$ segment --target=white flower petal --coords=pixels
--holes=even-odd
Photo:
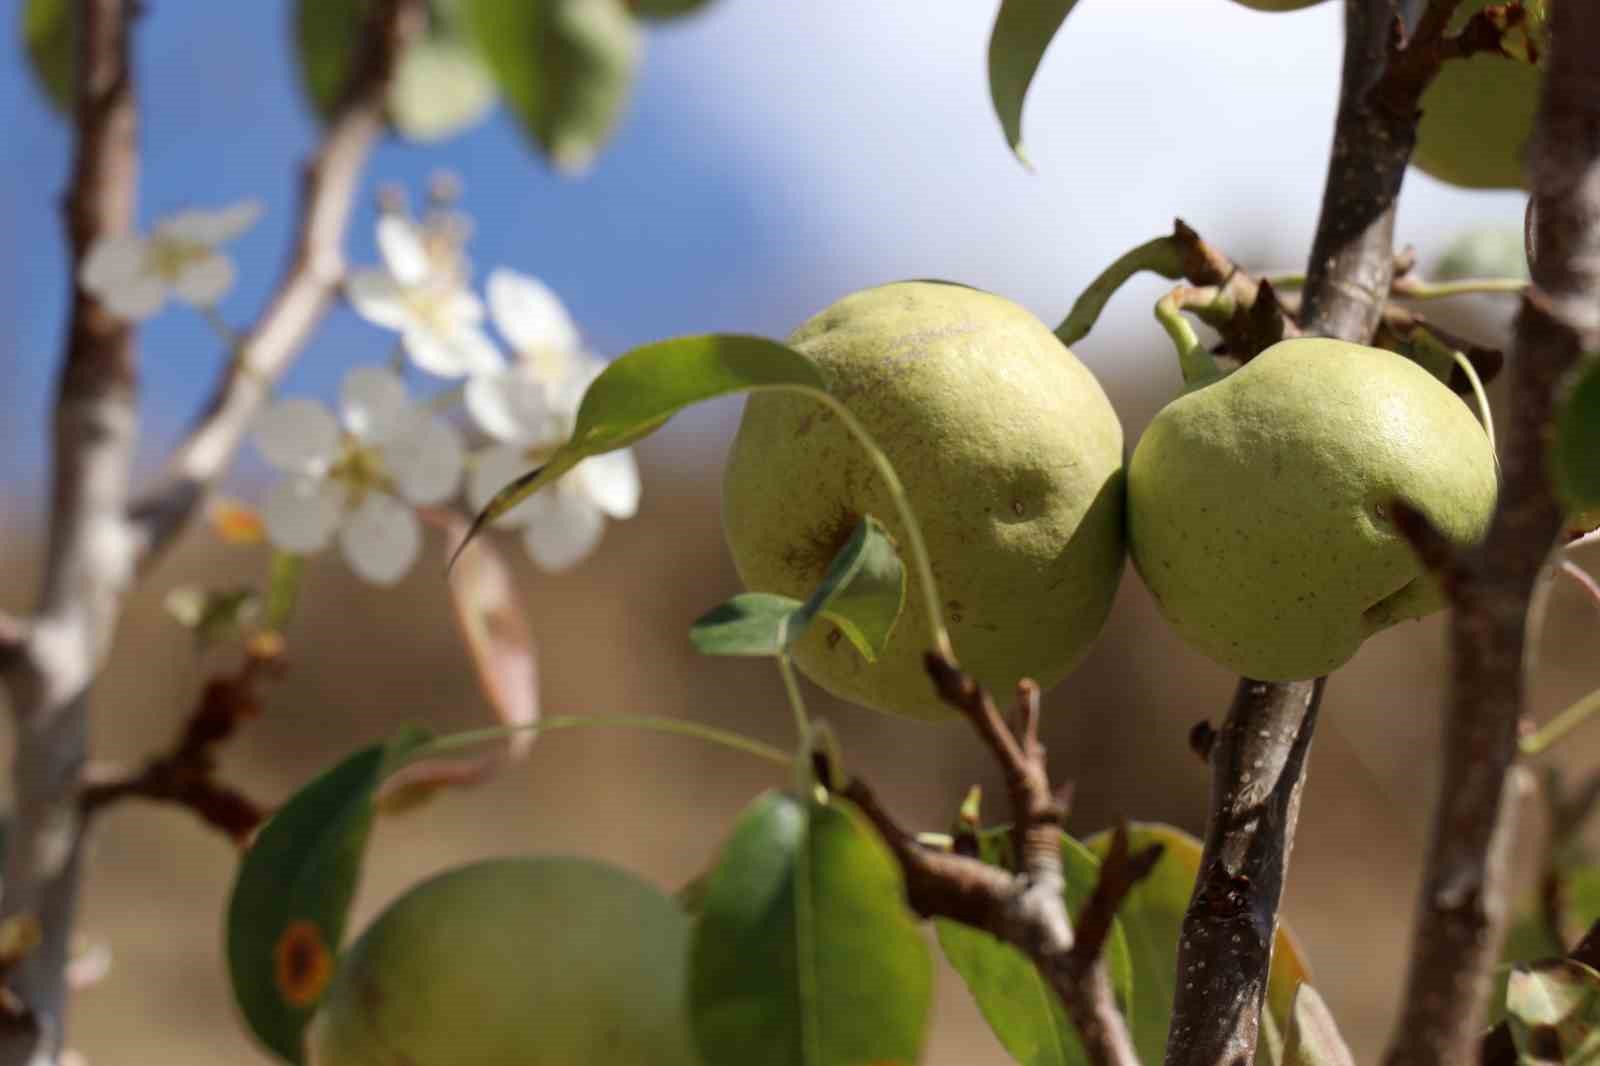
[[[142,274],[133,276],[121,284],[98,294],[100,300],[107,308],[120,317],[136,321],[151,318],[167,304],[168,287],[160,277]]]
[[[575,481],[583,495],[606,515],[618,519],[632,518],[637,512],[641,494],[641,484],[637,464],[631,450],[626,448],[593,457],[582,462],[567,476]]]
[[[348,431],[365,442],[382,443],[401,430],[412,409],[404,382],[398,374],[383,366],[361,366],[353,369],[346,374],[341,384],[340,407],[343,424]]]
[[[570,569],[592,553],[602,537],[605,519],[601,512],[576,492],[567,491],[559,484],[538,492],[528,501],[534,505],[523,536],[525,548],[538,566],[547,571],[558,572]]]
[[[484,315],[484,308],[482,303],[474,293],[464,288],[454,288],[440,294],[438,298],[444,310],[444,314],[451,322],[466,325],[476,325],[482,322]]]
[[[513,481],[533,469],[537,464],[530,460],[522,448],[511,446],[498,446],[486,449],[476,454],[468,477],[467,496],[474,512],[481,512],[495,495]],[[520,526],[527,522],[534,507],[531,500],[525,500],[494,523],[502,527]]]
[[[430,272],[430,264],[421,233],[413,221],[400,215],[384,214],[377,223],[376,240],[384,263],[392,277],[403,285],[414,285],[422,282]]]
[[[280,480],[269,492],[261,508],[261,513],[269,541],[282,550],[299,553],[314,553],[326,546],[338,525],[343,513],[345,496],[343,488],[335,483],[316,477],[292,476]]]
[[[259,416],[255,428],[255,444],[265,459],[277,468],[294,473],[321,473],[337,455],[340,436],[338,425],[331,414],[317,402],[307,398],[295,397],[276,402]]]
[[[502,372],[475,376],[467,382],[464,398],[466,409],[476,424],[491,437],[503,442],[526,445],[538,442],[545,438],[555,418],[547,387],[537,376],[520,366]]]
[[[408,354],[420,369],[439,377],[454,378],[496,371],[505,365],[500,354],[482,331],[472,327],[464,327],[445,334],[418,325],[403,331],[402,342]]]
[[[96,240],[85,257],[79,272],[79,280],[83,287],[103,300],[106,293],[129,284],[141,277],[145,271],[147,240],[135,234],[121,234]]]
[[[487,280],[487,292],[490,310],[495,326],[519,355],[529,356],[541,353],[564,353],[578,350],[580,341],[577,327],[557,295],[538,279],[506,269],[497,269]]]
[[[402,428],[382,448],[386,469],[395,482],[401,496],[415,504],[436,504],[451,497],[459,484],[464,465],[464,451],[461,439],[455,428],[445,421],[422,410],[415,410]]]
[[[409,329],[415,317],[405,298],[404,291],[390,275],[382,271],[368,269],[353,271],[346,282],[345,293],[355,311],[369,321],[383,327],[398,330]]]
[[[214,253],[193,257],[186,262],[175,280],[174,289],[179,298],[194,306],[207,307],[215,305],[232,287],[235,279],[235,269],[233,263],[225,256]]]
[[[480,327],[469,325],[457,326],[450,336],[450,342],[457,352],[465,374],[485,374],[500,370],[506,365],[502,354],[487,334]]]
[[[411,509],[388,495],[375,492],[369,494],[350,515],[340,531],[340,544],[347,562],[358,575],[374,584],[393,585],[409,572],[421,551],[421,525]]]
[[[243,233],[256,223],[264,209],[258,200],[248,199],[219,209],[189,209],[178,213],[160,223],[156,228],[158,235],[208,247],[214,247]]]

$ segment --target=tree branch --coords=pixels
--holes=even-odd
[[[184,527],[218,478],[225,472],[260,408],[331,306],[344,275],[343,243],[364,164],[384,130],[386,90],[405,43],[420,30],[426,14],[422,0],[392,0],[373,8],[372,20],[340,105],[317,148],[303,169],[298,228],[292,255],[264,311],[242,336],[204,411],[169,458],[162,485],[135,503],[132,514],[140,566],[149,566]]]
[[[1019,870],[1013,874],[968,855],[928,849],[898,825],[862,779],[854,778],[842,791],[879,831],[902,867],[910,906],[924,917],[942,917],[978,928],[1015,947],[1033,961],[1062,1002],[1095,1066],[1140,1066],[1131,1036],[1117,1005],[1101,953],[1112,918],[1126,893],[1153,868],[1161,853],[1158,846],[1130,856],[1125,828],[1118,831],[1094,892],[1080,916],[1078,936],[1066,912],[1060,851],[1063,811],[1050,786],[1038,732],[1038,687],[1027,680],[1018,686],[1018,729],[1008,726],[986,692],[952,662],[932,652],[924,660],[942,699],[963,713],[1000,762],[1012,800]]]
[[[1512,346],[1509,421],[1500,453],[1502,476],[1498,507],[1484,544],[1456,556],[1449,568],[1454,671],[1446,726],[1444,775],[1425,872],[1402,1015],[1384,1061],[1390,1066],[1421,1066],[1465,1062],[1477,1049],[1483,1011],[1506,913],[1505,854],[1511,833],[1510,771],[1517,753],[1518,723],[1526,710],[1525,663],[1528,610],[1536,582],[1562,530],[1563,517],[1544,472],[1544,443],[1563,376],[1583,352],[1600,348],[1600,73],[1591,62],[1600,47],[1600,15],[1591,4],[1563,4],[1553,10],[1552,49],[1530,161],[1538,257],[1517,319]],[[1425,552],[1434,539],[1425,533],[1412,538]]]

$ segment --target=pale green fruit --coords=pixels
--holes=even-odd
[[[1124,565],[1121,425],[1094,376],[1029,312],[1008,300],[962,285],[918,281],[886,285],[850,295],[805,322],[790,342],[817,363],[834,394],[861,420],[889,457],[906,488],[927,543],[956,653],[963,667],[1004,700],[1023,676],[1051,685],[1079,661],[1101,629]],[[726,469],[723,524],[738,572],[749,589],[805,598],[865,514],[885,522],[904,555],[909,545],[889,493],[865,454],[838,419],[813,399],[770,391],[750,398]],[[796,646],[796,661],[807,675],[830,692],[873,708],[926,719],[946,716],[923,669],[923,654],[934,646],[917,580],[910,567],[906,607],[880,659],[871,664],[824,619],[816,622]]]
[[[695,1066],[685,1009],[689,920],[669,898],[625,871],[578,857],[550,856],[490,860],[448,871],[409,890],[376,920],[345,955],[308,1032],[309,1063],[317,1066]]]
[[[1486,435],[1465,403],[1418,365],[1387,351],[1326,339],[1296,339],[1275,344],[1229,376],[1176,399],[1156,416],[1134,450],[1128,472],[1129,538],[1134,562],[1167,619],[1188,643],[1241,675],[1270,682],[1323,676],[1351,658],[1366,637],[1399,621],[1428,614],[1442,605],[1440,591],[1393,525],[1386,508],[1393,498],[1406,498],[1454,542],[1473,542],[1486,532],[1497,490],[1496,463]]]

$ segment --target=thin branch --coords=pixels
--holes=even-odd
[[[1513,334],[1508,428],[1500,454],[1503,475],[1497,511],[1484,544],[1456,559],[1451,580],[1453,671],[1441,793],[1425,873],[1402,1013],[1385,1059],[1388,1066],[1438,1066],[1466,1061],[1477,1051],[1483,1011],[1507,907],[1505,854],[1511,834],[1511,770],[1518,748],[1518,724],[1526,709],[1525,667],[1528,611],[1534,588],[1562,529],[1563,515],[1544,474],[1544,443],[1562,377],[1583,351],[1600,347],[1600,73],[1591,62],[1600,51],[1600,13],[1593,5],[1565,4],[1553,8],[1552,51],[1530,158],[1538,255]]]
[[[170,457],[162,485],[136,502],[132,510],[140,566],[149,566],[174,539],[227,468],[258,411],[332,305],[344,275],[343,243],[365,162],[383,132],[386,90],[405,42],[419,31],[426,14],[422,0],[392,0],[373,8],[373,18],[340,105],[303,173],[297,236],[291,256],[263,313],[241,337],[203,412]]]

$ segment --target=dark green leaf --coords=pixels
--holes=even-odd
[[[1029,162],[1022,147],[1021,120],[1025,97],[1049,44],[1078,0],[1002,0],[989,43],[988,60],[991,97],[1008,143],[1021,162]]]
[[[726,655],[776,655],[790,647],[819,613],[831,620],[869,662],[877,660],[903,607],[905,592],[905,571],[885,526],[868,515],[830,564],[828,572],[804,604],[787,597],[765,594],[743,594],[703,615],[691,629],[691,639],[702,653]]]
[[[1587,1066],[1600,1062],[1600,973],[1568,958],[1518,966],[1509,978],[1506,1003],[1507,1021],[1522,1064],[1546,1063]]]
[[[498,493],[476,518],[461,547],[472,540],[482,528],[589,457],[622,448],[654,432],[685,407],[721,396],[758,389],[787,387],[824,391],[826,386],[813,362],[784,344],[753,336],[709,334],[659,342],[635,349],[611,362],[586,390],[576,418],[573,436],[542,467],[523,475]]]
[[[330,117],[348,78],[356,44],[362,37],[371,9],[371,0],[297,0],[295,22],[298,56],[304,88],[313,111],[324,120]]]
[[[1090,1061],[1054,990],[1045,982],[1032,962],[1012,947],[979,930],[942,919],[935,922],[939,942],[948,961],[965,982],[986,1020],[1007,1052],[1023,1066],[1076,1066]],[[1075,916],[1094,889],[1101,863],[1086,847],[1067,836],[1061,837],[1066,901],[1069,913]],[[1132,995],[1132,965],[1120,923],[1115,923],[1106,950],[1106,961],[1120,1002],[1126,1007]],[[1010,832],[1001,828],[980,833],[980,852],[987,861],[1004,865]]]
[[[868,1063],[914,1063],[921,1049],[931,994],[931,963],[915,922],[905,905],[900,870],[876,835],[844,802],[810,803],[777,792],[759,797],[740,818],[706,889],[691,951],[689,1011],[696,1039],[707,1066],[863,1066]]]
[[[241,862],[229,904],[226,937],[229,969],[235,998],[252,1031],[264,1045],[292,1064],[303,1061],[302,1032],[331,973],[358,881],[374,812],[373,797],[387,770],[429,738],[421,730],[407,730],[386,743],[359,751],[303,788],[263,826]]]
[[[1295,992],[1290,1019],[1284,1041],[1282,1060],[1284,1066],[1356,1066],[1353,1056],[1342,1037],[1326,1004],[1310,984],[1301,983]]]
[[[1133,961],[1134,999],[1130,1020],[1136,1047],[1145,1061],[1160,1062],[1163,1058],[1175,994],[1177,951],[1182,921],[1199,871],[1203,849],[1200,840],[1175,827],[1158,823],[1135,823],[1130,826],[1129,845],[1134,853],[1156,844],[1163,845],[1163,855],[1150,874],[1130,891],[1118,913]],[[1268,1007],[1280,1031],[1287,1031],[1296,987],[1309,979],[1300,949],[1281,923],[1275,941],[1267,992]],[[1109,848],[1111,833],[1107,830],[1084,841],[1091,850],[1103,857]]]
[[[1571,510],[1578,511],[1600,507],[1600,358],[1590,358],[1578,371],[1557,418],[1557,429],[1551,452],[1554,477],[1561,497]]]
[[[792,639],[788,631],[796,614],[803,606],[801,602],[785,596],[760,593],[744,593],[736,596],[701,616],[690,629],[690,638],[697,650],[706,655],[741,656],[776,656],[783,652]]]
[[[589,165],[619,119],[632,82],[640,48],[639,31],[623,0],[465,0],[469,23],[507,101],[535,143],[557,168],[579,172]]]
[[[54,107],[63,114],[70,114],[72,109],[75,57],[72,10],[72,0],[27,0],[21,9],[21,36],[36,81]]]
[[[697,12],[708,6],[710,0],[626,0],[627,6],[637,16],[644,19],[656,21],[663,21],[677,18]]]

